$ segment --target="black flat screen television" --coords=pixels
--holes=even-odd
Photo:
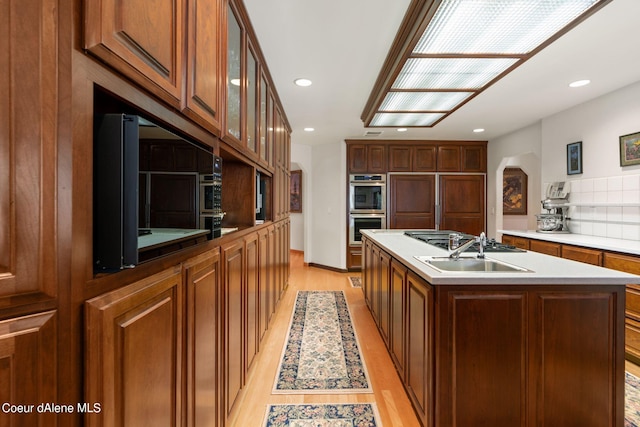
[[[221,159],[214,155],[210,147],[206,147],[190,141],[137,115],[123,114],[101,114],[94,117],[94,229],[93,233],[94,265],[95,272],[110,272],[133,267],[141,262],[201,243],[220,235],[220,221],[210,221],[212,213],[211,199],[220,200],[221,184]],[[211,188],[218,193],[214,196],[210,195]],[[217,185],[211,186],[212,178]]]

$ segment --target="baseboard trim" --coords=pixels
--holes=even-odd
[[[319,268],[328,270],[341,273],[347,273],[348,271],[347,269],[343,269],[334,267],[327,266],[320,264],[313,263],[309,263],[308,266],[311,267]]]

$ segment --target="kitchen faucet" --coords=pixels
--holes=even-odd
[[[458,259],[461,253],[477,242],[479,243],[479,250],[477,258],[484,258],[484,248],[486,245],[486,234],[482,231],[478,237],[474,237],[463,244],[459,246],[459,239],[464,236],[457,233],[453,233],[449,235],[449,250],[453,250],[449,256],[450,258],[454,259]]]

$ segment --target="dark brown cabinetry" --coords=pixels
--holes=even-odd
[[[387,169],[386,145],[370,144],[348,144],[348,169],[350,173],[385,173]]]
[[[186,96],[183,103],[183,112],[206,128],[214,132],[220,132],[221,128],[222,92],[221,83],[224,79],[222,75],[222,59],[218,52],[218,45],[222,37],[222,30],[224,26],[222,20],[223,0],[191,0],[188,2],[187,21],[188,38],[187,51]]]
[[[125,2],[119,2],[115,0],[84,1],[85,13],[85,47],[90,52],[149,91],[179,108],[182,97],[183,78],[185,70],[184,65],[185,27],[184,22],[185,0],[162,0],[154,2],[151,8],[146,0],[133,0]],[[215,49],[207,54],[216,55]],[[215,33],[210,37],[216,37]]]
[[[110,425],[180,425],[183,407],[183,336],[183,283],[180,268],[175,267],[88,301],[86,305],[86,365],[85,388],[89,402],[100,402],[106,410],[86,417],[87,426]]]
[[[534,240],[529,241],[529,249],[533,251],[559,257],[561,256],[561,245],[556,243]]]
[[[478,235],[485,230],[486,212],[485,175],[439,175],[439,194],[441,214],[439,229],[455,230],[475,235]]]
[[[433,285],[406,266],[403,261],[392,257],[390,263],[392,297],[388,348],[419,418],[424,426],[476,425],[481,422],[498,427],[537,425],[576,425],[595,427],[620,424],[623,418],[624,368],[624,340],[622,336],[624,287],[590,285],[495,285],[488,279],[486,285]],[[364,291],[376,281],[375,272],[382,259],[375,254],[386,251],[365,236]],[[380,318],[381,306],[368,304],[374,318]],[[585,407],[599,410],[582,411]],[[385,335],[379,323],[380,334]],[[577,408],[574,401],[582,402]],[[567,400],[567,391],[572,398]]]
[[[435,172],[437,155],[436,145],[425,145],[401,146],[390,145],[388,149],[389,155],[389,159],[388,172]]]
[[[398,174],[389,174],[387,187],[389,196],[388,215],[389,228],[409,229],[422,228],[435,228],[436,220],[436,175],[422,175],[410,174],[406,175]]]

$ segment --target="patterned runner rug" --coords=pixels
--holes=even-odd
[[[627,371],[625,374],[625,427],[640,427],[640,379]]]
[[[273,393],[292,394],[327,393],[371,393],[364,362],[359,347],[343,291],[299,291],[296,297],[296,302],[275,383]]]
[[[350,283],[352,287],[362,287],[361,281],[361,277],[357,276],[349,276],[348,278]]]
[[[380,427],[379,417],[374,403],[364,403],[360,404],[299,404],[269,405],[265,419],[264,427],[279,427],[283,426],[296,427],[358,427],[362,426],[373,427]]]

